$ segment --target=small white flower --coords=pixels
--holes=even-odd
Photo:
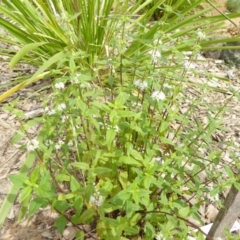
[[[209,192],[207,193],[207,197],[210,201],[211,202],[213,203],[219,200],[219,196],[220,195],[216,194],[213,196],[211,195],[211,191],[213,191],[213,187],[211,186],[207,187],[209,188]]]
[[[45,145],[48,146],[52,145],[53,143],[54,142],[50,139],[49,139],[45,141]]]
[[[49,109],[49,107],[47,107],[44,109],[47,115],[53,115],[57,112],[53,109]]]
[[[164,162],[161,157],[155,157],[155,161],[159,163],[163,163]]]
[[[117,125],[113,127],[116,132],[119,132],[120,129],[119,126],[117,126]]]
[[[65,87],[63,82],[59,82],[55,84],[55,88],[58,89],[64,89],[64,87]]]
[[[156,240],[166,240],[161,233],[158,233],[155,237]]]
[[[66,104],[64,103],[62,103],[58,105],[57,109],[60,111],[64,110],[65,108],[66,110]]]
[[[91,84],[89,83],[82,83],[81,82],[80,87],[84,89],[92,87],[91,86]]]
[[[63,115],[61,116],[62,122],[62,123],[66,122],[66,121],[69,117],[65,115]]]
[[[78,84],[79,82],[79,77],[82,75],[79,73],[77,73],[74,78],[73,78],[70,80],[72,84]]]
[[[198,30],[197,35],[200,40],[205,39],[206,39],[206,34],[203,32],[201,31],[199,31]]]
[[[162,41],[159,39],[155,39],[153,43],[155,45],[153,46],[162,45]]]
[[[67,145],[70,147],[72,147],[74,145],[72,140],[70,140]]]
[[[159,101],[160,100],[165,100],[166,96],[165,95],[162,91],[154,91],[151,96],[152,99],[155,100]]]
[[[159,60],[161,57],[161,52],[158,50],[150,50],[148,53],[151,55],[153,63],[156,64],[157,64]]]
[[[99,191],[97,191],[93,194],[94,195],[90,197],[90,203],[91,203],[97,206],[101,206],[104,200],[103,196],[100,195]]]
[[[30,140],[27,144],[27,149],[29,152],[34,150],[38,148],[39,144],[39,141],[37,139],[34,139]]]
[[[136,87],[142,91],[143,91],[148,87],[148,83],[145,81],[135,80],[137,81],[133,81],[135,82],[133,83]]]
[[[55,146],[56,151],[57,150],[61,149],[61,147],[64,143],[65,142],[61,140],[60,139],[56,145]]]
[[[165,88],[171,89],[173,87],[168,84],[169,83],[164,83],[163,86]]]
[[[188,70],[195,69],[196,67],[196,65],[192,62],[187,61],[183,64],[184,66],[184,68]]]

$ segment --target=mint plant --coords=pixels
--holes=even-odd
[[[203,1],[198,1],[184,9],[178,10],[183,1],[179,1],[172,12],[164,15],[161,22],[149,22],[152,13],[152,9],[134,19],[133,16],[143,10],[145,6],[140,0],[135,6],[130,6],[124,1],[112,10],[113,1],[97,1],[96,5],[79,0],[70,5],[65,1],[26,1],[3,1],[0,11],[16,21],[16,26],[1,17],[1,22],[8,31],[16,33],[25,11],[32,14],[26,18],[36,20],[34,25],[29,22],[26,28],[29,38],[23,39],[21,34],[11,34],[16,37],[21,48],[11,62],[12,67],[20,61],[29,63],[31,55],[34,59],[32,63],[39,67],[35,74],[29,79],[4,94],[1,99],[5,98],[22,87],[46,76],[52,77],[52,94],[43,98],[44,115],[24,124],[24,114],[15,110],[13,104],[5,107],[16,114],[22,123],[22,128],[18,135],[27,136],[27,142],[24,146],[29,154],[19,174],[9,176],[14,188],[9,192],[16,197],[19,189],[20,193],[18,200],[22,206],[18,220],[35,215],[40,209],[49,206],[59,215],[55,225],[61,234],[69,222],[77,228],[76,238],[84,240],[89,234],[82,226],[88,224],[99,239],[186,239],[191,236],[203,239],[203,232],[188,219],[192,217],[202,222],[198,211],[202,203],[212,200],[219,201],[217,195],[236,180],[230,167],[223,165],[229,179],[221,178],[222,172],[213,170],[220,164],[223,150],[215,147],[212,136],[217,129],[222,128],[221,116],[230,98],[221,106],[215,106],[205,101],[205,97],[217,89],[211,87],[207,84],[192,84],[189,79],[192,73],[197,78],[196,60],[207,34],[201,30],[204,20],[197,18],[208,11],[203,10],[191,15],[193,9]],[[36,138],[30,139],[27,128],[40,123],[42,127]],[[204,109],[206,120],[202,119],[195,113],[200,109]],[[0,209],[0,213],[11,205],[6,200]],[[199,229],[198,234],[190,232],[190,226]],[[19,17],[11,14],[10,9],[17,10]],[[191,49],[191,55],[187,59],[184,52]],[[207,175],[203,181],[198,175],[203,172]],[[240,97],[238,92],[232,92],[234,96]],[[196,94],[197,90],[201,92],[200,96]],[[190,199],[196,200],[194,205]],[[129,15],[123,12],[129,10]],[[182,19],[178,20],[181,12]]]

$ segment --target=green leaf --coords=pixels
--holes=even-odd
[[[169,122],[165,121],[162,121],[161,123],[160,130],[161,133],[165,131],[169,126]]]
[[[188,207],[182,207],[184,208],[180,208],[178,212],[179,216],[183,217],[184,218],[188,217],[188,216],[190,212],[190,208]]]
[[[119,182],[120,182],[123,189],[126,189],[128,181],[128,172],[126,171],[121,171],[118,177]]]
[[[125,226],[124,228],[124,232],[128,235],[135,235],[139,234],[139,227],[135,226]]]
[[[71,176],[70,181],[70,188],[72,192],[74,192],[80,189],[80,185],[78,181],[76,180],[74,176]]]
[[[119,162],[125,164],[133,166],[141,166],[143,165],[136,160],[129,156],[122,156],[119,158]]]
[[[67,224],[67,218],[66,220],[65,216],[60,216],[56,221],[54,224],[55,227],[56,225],[56,227],[61,234],[62,234],[65,229],[65,228]]]
[[[78,223],[78,224],[83,223],[85,223],[89,220],[94,216],[96,215],[96,212],[92,209],[89,209],[85,210],[79,218]]]
[[[121,108],[129,97],[129,94],[126,93],[121,91],[117,97],[116,97],[114,105],[117,107],[120,107]]]
[[[70,176],[66,174],[61,173],[56,176],[56,180],[62,182],[64,181],[69,182],[70,180]]]
[[[15,144],[16,143],[22,139],[24,135],[23,133],[16,133],[11,140],[11,144]]]
[[[39,210],[39,208],[43,207],[46,203],[46,201],[40,198],[36,198],[30,202],[29,207],[27,218],[31,217],[31,216]],[[48,202],[47,203],[48,205]]]
[[[53,189],[50,188],[49,183],[45,183],[47,184],[43,184],[39,185],[39,187],[35,189],[36,194],[40,197],[44,198],[48,198],[51,199],[55,197],[55,193],[54,193]]]
[[[83,204],[83,200],[81,196],[79,196],[75,198],[73,202],[73,205],[75,209],[77,214],[81,214],[80,213],[82,210]]]
[[[19,212],[17,221],[20,221],[24,219],[28,210],[29,206],[30,198],[31,200],[31,195],[28,195],[22,202],[21,207]]]
[[[145,227],[144,232],[145,232],[147,237],[150,239],[154,239],[154,238],[156,235],[156,233],[152,224],[148,221],[148,223],[147,221]]]
[[[141,153],[140,153],[137,151],[133,149],[130,151],[130,155],[136,159],[136,160],[143,161],[143,157],[142,157]]]
[[[103,112],[109,113],[110,112],[110,108],[105,104],[98,102],[95,102],[91,103],[91,104],[100,110],[105,111]]]
[[[89,164],[82,162],[75,162],[70,164],[72,165],[72,166],[77,169],[85,170],[89,170]]]
[[[84,231],[80,230],[76,232],[75,239],[78,240],[84,240],[84,235],[85,237]]]
[[[39,47],[40,46],[47,44],[49,42],[33,42],[35,43],[32,43],[28,44],[23,46],[25,47],[22,47],[12,59],[9,64],[10,68],[13,69],[18,62],[29,52],[34,49]]]
[[[108,129],[106,135],[106,143],[109,150],[110,150],[113,142],[116,136],[116,131],[113,129]]]
[[[15,200],[21,187],[17,186],[18,185],[13,185],[10,189],[1,206],[0,211],[0,227],[2,226]],[[22,175],[22,180],[24,177],[24,175],[27,179],[27,175],[30,169],[35,161],[36,157],[36,152],[30,152],[22,165],[21,170],[20,168],[19,174]]]
[[[19,197],[19,202],[21,203],[22,202],[31,195],[32,191],[32,187],[30,186],[28,186],[24,188],[23,189]]]
[[[30,178],[30,182],[32,183],[36,183],[39,177],[39,170],[40,172],[39,166],[36,166],[34,170],[32,172]]]
[[[98,176],[99,175],[107,173],[112,172],[112,169],[104,167],[98,167],[94,169],[94,174],[95,172]]]
[[[21,173],[14,175],[9,175],[9,177],[10,181],[14,184],[13,185],[19,188],[24,188],[22,187],[26,186],[25,181],[29,180],[28,179],[28,177],[24,174],[19,174]]]
[[[65,201],[56,201],[55,203],[54,201],[53,207],[60,212],[63,213],[71,207],[71,205]]]

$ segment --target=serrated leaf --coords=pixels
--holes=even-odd
[[[77,169],[85,170],[89,170],[89,164],[82,162],[75,162],[70,164],[72,165],[72,166]]]
[[[137,235],[139,232],[139,227],[135,226],[125,226],[124,228],[124,232],[128,235]]]
[[[78,224],[83,223],[85,223],[94,216],[96,215],[96,212],[92,209],[87,209],[87,210],[83,212],[81,216],[79,217]]]
[[[184,218],[188,216],[190,211],[190,208],[188,207],[182,207],[184,208],[180,208],[178,212],[179,216],[183,217]]]
[[[71,206],[68,202],[64,201],[56,201],[53,205],[53,207],[59,211],[59,212],[63,213],[71,207]]]
[[[108,129],[106,135],[106,144],[108,148],[109,149],[110,149],[114,140],[116,136],[116,131],[113,129]]]
[[[81,196],[77,197],[76,197],[73,202],[73,205],[75,209],[77,214],[81,214],[80,213],[82,210],[83,204],[83,200]]]
[[[70,188],[72,192],[74,192],[80,189],[80,184],[79,183],[74,176],[71,176],[70,181]]]
[[[120,182],[123,189],[126,189],[128,180],[128,175],[127,171],[121,171],[118,177],[119,182]]]
[[[61,234],[62,234],[65,229],[65,228],[67,224],[67,219],[63,216],[61,216],[55,221],[54,226],[56,226],[56,227]]]
[[[98,102],[94,102],[91,104],[100,110],[105,111],[103,112],[109,113],[110,112],[110,108],[105,104]]]
[[[140,153],[137,151],[133,149],[130,151],[130,155],[136,159],[136,160],[143,161],[143,157],[142,157],[141,153]]]
[[[94,174],[95,172],[98,176],[99,175],[107,173],[112,172],[112,169],[104,167],[98,167],[94,169]]]
[[[30,176],[30,182],[32,183],[36,183],[38,179],[39,175],[39,170],[40,172],[39,166],[36,166],[34,170],[32,172]]]
[[[23,189],[19,197],[19,202],[21,203],[22,202],[31,195],[32,191],[32,187],[30,186],[28,186],[24,188]]]
[[[60,173],[60,175],[59,173],[56,177],[56,180],[62,182],[64,181],[69,182],[70,180],[70,176],[69,175]]]
[[[138,161],[133,158],[129,156],[121,156],[119,159],[119,160],[121,163],[133,166],[142,166],[142,164],[138,162]]]
[[[5,197],[0,209],[0,227],[2,226],[13,204],[17,196],[20,189],[20,187],[13,185],[10,189],[6,197]],[[36,158],[36,152],[30,152],[26,158],[20,169],[19,174],[27,177],[27,175],[34,162]]]
[[[83,231],[80,230],[76,232],[75,237],[76,240],[84,240],[84,235],[85,237],[84,231]]]
[[[30,202],[29,207],[28,213],[27,217],[29,218],[30,217],[40,209],[38,208],[40,208],[46,203],[40,198],[36,198]]]
[[[13,184],[15,186],[19,188],[23,188],[25,185],[25,181],[29,179],[28,178],[26,175],[22,174],[17,174],[13,175],[10,175],[8,176],[10,180]]]

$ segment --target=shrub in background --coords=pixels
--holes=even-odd
[[[185,8],[178,8],[185,1],[179,1],[174,10],[167,13],[158,22],[149,22],[153,12],[152,7],[142,14],[138,15],[147,4],[139,2],[133,6],[129,6],[127,1],[119,2],[111,13],[113,1],[98,1],[94,4],[84,0],[74,1],[74,6],[68,1],[28,1],[3,1],[0,11],[8,17],[0,19],[2,25],[11,34],[5,41],[12,41],[15,36],[20,49],[11,62],[11,67],[20,62],[35,64],[39,67],[35,74],[4,94],[1,99],[5,98],[22,87],[45,76],[53,77],[52,92],[45,104],[45,114],[24,124],[16,139],[27,136],[28,128],[35,124],[43,124],[36,139],[28,139],[26,146],[29,154],[19,173],[9,177],[14,184],[0,210],[1,225],[19,190],[21,190],[18,200],[22,206],[18,219],[30,217],[40,209],[49,206],[57,212],[59,216],[55,224],[59,231],[63,232],[69,222],[79,229],[76,235],[80,240],[90,234],[82,228],[82,224],[89,224],[98,237],[104,239],[150,239],[164,237],[168,239],[185,239],[190,236],[189,227],[194,225],[188,220],[191,216],[201,221],[198,212],[199,206],[209,198],[213,198],[225,188],[236,181],[230,167],[224,166],[230,181],[220,177],[223,173],[213,171],[220,163],[222,150],[213,147],[212,136],[216,129],[221,127],[220,115],[228,101],[221,107],[213,106],[203,100],[213,90],[206,84],[198,86],[202,93],[200,98],[188,92],[188,71],[198,74],[194,67],[194,62],[201,48],[200,43],[205,40],[205,34],[200,29],[207,22],[215,23],[221,20],[223,16],[209,17],[204,21],[199,17],[209,9],[197,12],[193,15],[188,14],[203,1],[197,1]],[[205,108],[207,120],[198,119],[195,115],[197,107]],[[14,108],[14,102],[7,109],[15,113],[22,123],[25,115]],[[181,51],[192,50],[192,55],[187,60]],[[201,172],[207,173],[205,181],[198,178]],[[183,114],[181,107],[183,102],[189,102]],[[27,19],[26,27],[22,23],[24,15]],[[202,233],[198,232],[198,239],[203,239]],[[195,198],[196,204],[192,205],[191,198]],[[36,160],[37,164],[31,168]]]

